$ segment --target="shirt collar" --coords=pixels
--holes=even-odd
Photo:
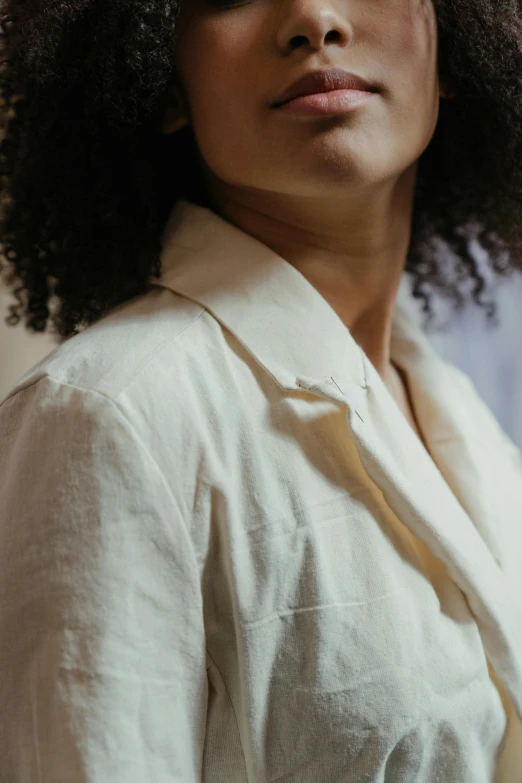
[[[163,234],[162,273],[151,280],[199,303],[236,337],[283,389],[294,390],[313,387],[325,396],[342,401],[352,387],[366,388],[366,372],[361,349],[340,317],[313,285],[292,265],[263,243],[209,209],[181,198],[173,208]],[[415,382],[415,365],[440,362],[430,344],[402,302],[402,287],[396,301],[391,333],[391,358],[408,376],[412,393]]]

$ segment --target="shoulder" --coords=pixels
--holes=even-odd
[[[205,311],[201,306],[169,290],[156,287],[145,295],[133,298],[114,309],[93,325],[58,346],[39,362],[26,371],[0,401],[0,405],[19,392],[48,376],[59,384],[63,384],[102,394],[116,401],[129,385],[146,379],[148,373],[153,371],[154,364],[164,356],[174,365],[181,360],[191,331]]]
[[[203,426],[194,389],[199,388],[197,379],[211,372],[212,367],[199,368],[208,359],[199,351],[203,345],[210,354],[220,339],[221,327],[200,305],[167,289],[155,287],[147,294],[124,303],[98,322],[59,346],[21,377],[0,402],[1,456],[12,462],[14,455],[24,448],[27,460],[37,437],[40,451],[54,452],[53,442],[74,454],[75,441],[82,441],[84,450],[102,452],[100,459],[112,458],[113,454],[139,454],[144,465],[154,463],[170,483],[179,475],[181,459],[186,472],[197,465],[201,459],[202,439],[196,436],[196,429]],[[213,379],[209,378],[205,382],[211,388]]]

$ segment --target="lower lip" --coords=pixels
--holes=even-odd
[[[343,89],[306,95],[294,99],[278,107],[282,111],[288,112],[293,114],[318,116],[321,115],[340,115],[363,104],[376,93],[350,89]]]

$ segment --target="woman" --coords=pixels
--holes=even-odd
[[[522,458],[463,372],[438,358],[397,299],[406,272],[431,315],[428,286],[459,303],[461,282],[472,281],[477,305],[483,284],[469,247],[473,238],[487,250],[496,275],[521,267],[522,31],[517,4],[475,0],[193,0],[184,2],[116,0],[11,1],[3,85],[8,122],[1,150],[4,193],[1,233],[12,286],[28,329],[43,330],[51,318],[62,344],[19,380],[0,405],[0,779],[16,783],[32,781],[301,783],[402,781],[468,783],[521,782],[522,654]],[[314,97],[297,100],[294,82],[305,75]]]

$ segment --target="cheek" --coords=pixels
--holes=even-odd
[[[242,84],[252,85],[252,74],[249,70],[252,62],[252,53],[262,45],[256,34],[258,27],[240,14],[235,14],[225,20],[211,18],[200,21],[192,28],[191,34],[187,38],[183,54],[190,73],[186,76],[193,81],[192,88],[196,89],[201,85],[211,85],[210,93],[222,98],[234,91]]]
[[[431,0],[392,0],[387,7],[386,20],[384,24],[384,13],[376,33],[386,51],[386,60],[390,65],[390,73],[401,79],[409,78],[407,83],[411,83],[412,75],[426,87],[426,80],[432,83],[437,71],[437,26],[435,13]]]
[[[252,59],[252,46],[244,29],[242,33],[237,25],[207,22],[199,26],[197,39],[186,43],[193,48],[183,51],[185,82],[190,99],[194,124],[201,129],[205,127],[220,129],[231,125],[234,118],[237,124],[247,122],[251,109],[253,97],[256,93],[256,86],[246,66]]]
[[[392,102],[397,110],[396,116],[410,128],[410,144],[412,134],[414,134],[422,148],[431,137],[437,123],[439,107],[439,87],[437,69],[437,22],[431,0],[391,0],[390,7],[394,6],[396,13],[390,17],[385,39],[386,53],[386,61],[390,67],[390,84],[393,94]]]
[[[410,23],[404,26],[403,38],[405,47],[411,52],[412,60],[412,66],[418,68],[418,74],[430,83],[437,80],[437,22],[432,5],[421,0],[410,0],[410,12],[409,17]]]
[[[263,93],[252,74],[252,51],[259,47],[254,24],[249,26],[237,16],[237,21],[229,22],[206,20],[198,24],[196,33],[186,37],[183,50],[179,52],[185,68],[185,81],[190,98],[193,124],[199,146],[207,162],[217,171],[224,162],[230,159],[243,160],[247,166],[252,154],[252,145],[258,145],[259,127],[259,108],[264,105]]]
[[[247,82],[245,87],[245,64],[248,60],[247,54],[243,55],[242,68],[235,65],[237,51],[230,47],[226,50],[224,38],[218,44],[215,40],[206,48],[204,57],[193,64],[193,70],[185,76],[190,97],[192,126],[201,155],[214,174],[225,180],[230,180],[234,171],[248,168],[252,161],[252,157],[260,141],[257,114],[252,108],[254,101],[251,85]]]

